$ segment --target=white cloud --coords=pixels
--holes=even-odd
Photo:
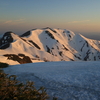
[[[82,21],[77,21],[67,22],[70,23],[82,23],[90,21],[91,20],[80,20]]]
[[[12,20],[4,21],[4,24],[15,24],[22,23],[26,20],[24,19],[20,19],[16,20]]]

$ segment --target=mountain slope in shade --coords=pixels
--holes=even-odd
[[[74,32],[64,29],[55,29],[47,27],[47,28],[38,29],[34,29],[25,33],[20,36],[17,35],[12,32],[7,32],[1,37],[0,42],[0,61],[2,62],[6,62],[10,64],[18,64],[35,62],[39,62],[56,61],[96,61],[100,60],[100,41],[89,39],[85,37],[80,34],[75,34]]]

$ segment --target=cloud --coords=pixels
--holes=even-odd
[[[3,23],[7,24],[8,23],[12,23],[12,20],[8,20],[10,21],[6,21]]]
[[[89,22],[91,20],[80,20],[82,21],[77,21],[67,22],[70,23],[80,23]]]
[[[24,19],[20,19],[16,20],[12,20],[4,21],[4,24],[15,24],[22,23],[26,20]]]

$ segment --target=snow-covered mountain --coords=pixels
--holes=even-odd
[[[100,41],[89,39],[85,37],[80,34],[75,34],[74,32],[64,29],[55,29],[47,27],[47,28],[38,29],[34,29],[29,31],[25,33],[20,36],[17,35],[12,32],[7,32],[1,36],[0,41],[0,60],[1,62],[5,62],[11,65],[16,64],[28,63],[35,62],[39,62],[56,61],[96,61],[100,60]]]

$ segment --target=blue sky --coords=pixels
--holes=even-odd
[[[55,28],[60,28],[72,30],[73,32],[80,33],[87,36],[98,37],[100,34],[100,0],[15,0],[0,0],[0,33],[3,33],[7,31],[12,31],[18,34],[21,34],[31,29],[38,28],[48,27]]]

